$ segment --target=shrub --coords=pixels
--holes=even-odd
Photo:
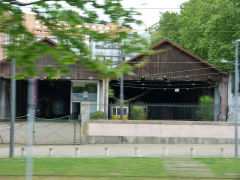
[[[93,113],[92,114],[90,118],[91,119],[103,119],[104,117],[104,113],[101,111],[96,111]]]
[[[130,118],[133,120],[141,120],[142,118],[142,107],[134,106],[136,107],[132,107],[130,113]]]
[[[199,98],[198,104],[199,106],[196,113],[198,118],[201,120],[206,121],[214,120],[213,119],[214,111],[213,107],[214,103],[214,99],[212,97],[205,95]]]

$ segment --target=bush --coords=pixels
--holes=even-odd
[[[196,113],[198,118],[201,120],[206,121],[214,120],[213,119],[214,111],[213,107],[214,103],[214,99],[211,97],[206,95],[199,97],[198,106],[199,106]]]
[[[104,113],[101,111],[96,111],[93,113],[92,114],[90,118],[91,119],[104,119]]]
[[[132,107],[130,113],[130,118],[133,120],[142,120],[142,107],[134,106],[136,107]]]

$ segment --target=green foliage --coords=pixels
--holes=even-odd
[[[179,34],[177,30],[178,30],[179,24],[178,25],[179,14],[175,13],[165,12],[167,13],[162,13],[157,27],[152,31],[151,36],[151,43],[152,45],[157,43],[162,40],[167,38],[168,39],[173,39],[177,42],[176,40],[178,39],[178,34]]]
[[[173,13],[169,12],[163,13],[160,19],[158,26],[152,30],[151,43],[154,44],[159,41],[163,39],[167,38],[177,43],[190,51],[195,54],[221,69],[229,72],[233,70],[233,66],[230,64],[224,64],[220,63],[220,59],[226,59],[230,61],[234,61],[234,49],[235,45],[231,42],[233,42],[240,37],[240,23],[239,19],[240,13],[240,1],[232,0],[228,0],[224,1],[220,0],[190,0],[182,4],[180,14]]]
[[[200,120],[207,121],[213,120],[214,110],[213,111],[214,99],[212,97],[205,95],[203,97],[202,95],[199,99],[198,105],[199,107],[196,112],[197,116]]]
[[[92,114],[90,118],[91,119],[96,119],[94,120],[99,119],[104,119],[104,113],[101,111],[96,111],[93,113]]]
[[[137,106],[133,106],[135,107],[131,107],[130,114],[130,119],[135,120],[142,120],[142,108]]]
[[[30,1],[10,0],[2,0],[0,3],[0,33],[4,33],[9,35],[9,43],[5,47],[8,53],[10,59],[15,58],[17,65],[23,70],[16,77],[21,78],[35,77],[37,73],[36,59],[45,54],[51,55],[55,61],[53,66],[49,67],[43,67],[43,72],[50,78],[55,78],[67,73],[70,73],[69,66],[76,63],[80,63],[88,69],[97,72],[101,78],[114,77],[118,77],[123,73],[131,73],[132,67],[126,63],[116,68],[111,68],[113,63],[111,60],[107,62],[91,58],[91,53],[88,46],[85,42],[85,36],[90,37],[93,41],[97,42],[101,41],[107,43],[118,43],[125,55],[132,53],[137,53],[146,47],[147,42],[135,32],[129,33],[121,30],[123,28],[131,28],[131,25],[142,23],[133,16],[140,14],[132,9],[124,9],[121,4],[121,0],[104,0],[102,3],[94,0],[64,0],[60,2],[59,0],[54,0],[49,3],[49,0],[44,1],[40,0]],[[37,20],[41,21],[51,32],[58,40],[58,45],[55,47],[50,46],[46,43],[38,43],[33,35],[23,26],[23,9],[27,6],[36,16]],[[107,21],[118,24],[119,31],[110,31],[106,33],[100,33],[85,27],[84,24],[89,23],[97,23],[101,22],[106,23],[101,19],[101,15],[107,17]]]

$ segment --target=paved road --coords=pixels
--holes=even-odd
[[[234,144],[222,144],[218,145],[206,144],[95,144],[93,145],[35,145],[33,151],[34,157],[87,157],[132,157],[136,156],[143,157],[196,157],[234,157]],[[15,157],[22,157],[26,155],[26,146],[15,145]],[[0,144],[0,158],[4,158],[8,157],[9,153],[9,149],[8,144]]]

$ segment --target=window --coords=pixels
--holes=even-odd
[[[123,115],[127,115],[127,108],[123,108]]]
[[[113,108],[113,115],[116,115],[116,108]]]
[[[72,100],[75,101],[97,101],[97,83],[91,82],[73,82],[72,89]]]
[[[120,108],[117,108],[117,115],[120,115]]]

